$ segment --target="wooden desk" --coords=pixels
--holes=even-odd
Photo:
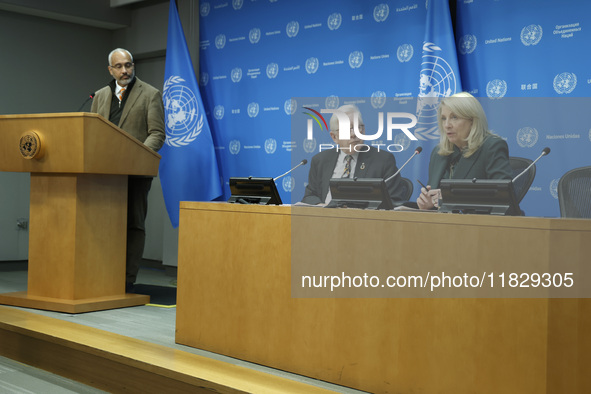
[[[428,266],[436,253],[444,260],[491,264],[495,261],[502,267],[512,266],[517,273],[523,260],[549,267],[565,261],[585,265],[591,254],[591,221],[554,219],[447,215],[411,212],[382,212],[184,202],[181,206],[179,240],[179,269],[176,342],[311,377],[375,393],[585,393],[591,385],[591,303],[589,299],[507,298],[294,298],[292,292],[292,279],[305,267],[334,267],[338,259],[371,255],[374,263],[395,250],[397,258],[388,263]],[[339,249],[337,241],[349,238]]]

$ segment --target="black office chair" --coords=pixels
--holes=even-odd
[[[565,173],[560,179],[558,185],[558,195],[561,217],[566,218],[591,218],[591,166],[587,166],[573,169]]]
[[[403,192],[403,201],[408,201],[411,197],[414,190],[412,181],[411,180],[407,178],[401,177],[400,180],[400,186],[398,187],[402,188]]]
[[[520,203],[528,191],[535,177],[536,171],[537,170],[534,164],[527,172],[515,181],[514,185],[513,185],[517,202]],[[509,157],[510,165],[513,171],[512,178],[514,178],[518,175],[529,166],[532,162],[532,160],[526,158],[516,157]]]

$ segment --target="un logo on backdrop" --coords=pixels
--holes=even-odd
[[[317,142],[315,138],[314,138],[310,140],[306,138],[303,142],[303,148],[306,153],[311,153],[315,151],[316,150]]]
[[[232,82],[236,83],[241,81],[242,75],[242,69],[240,68],[235,68],[231,70],[231,78]]]
[[[167,116],[166,117],[166,144],[173,147],[178,147],[185,146],[193,142],[202,131],[204,123],[203,115],[200,115],[196,96],[186,85],[181,83],[186,81],[179,76],[170,76],[164,85],[163,92],[163,100]]]
[[[339,106],[340,101],[337,95],[329,95],[325,100],[325,108],[328,109],[337,109]]]
[[[267,65],[266,72],[267,76],[269,79],[273,79],[278,75],[279,67],[277,63],[271,63]]]
[[[363,53],[364,52],[359,51],[355,51],[350,53],[349,58],[349,64],[352,69],[360,68],[363,63],[364,58]]]
[[[525,46],[536,45],[540,42],[543,34],[543,30],[541,26],[532,24],[523,28],[520,35],[521,41]]]
[[[267,154],[271,154],[275,153],[277,147],[277,143],[275,139],[271,138],[265,140],[264,147],[265,147],[265,151]]]
[[[374,7],[373,16],[375,21],[378,22],[383,22],[388,18],[389,12],[389,7],[387,4],[383,3]]]
[[[200,76],[200,84],[201,86],[205,86],[208,84],[209,80],[209,74],[205,72],[202,72]]]
[[[233,0],[232,3],[234,10],[238,10],[242,8],[243,4],[243,0]]]
[[[288,23],[286,27],[286,32],[289,38],[293,38],[296,37],[299,31],[299,23],[296,21],[292,21]]]
[[[517,142],[520,147],[524,147],[531,148],[537,143],[539,134],[535,128],[529,127],[525,127],[518,130],[516,138],[517,138]]]
[[[558,199],[558,187],[559,179],[553,179],[550,184],[549,187],[550,192],[552,196],[554,199]]]
[[[250,30],[249,35],[249,39],[252,44],[255,44],[259,42],[261,37],[261,30],[258,28],[254,28]]]
[[[232,155],[236,155],[239,153],[241,145],[239,140],[231,140],[229,144],[229,150]]]
[[[334,13],[330,15],[329,15],[328,19],[327,24],[330,30],[337,30],[341,26],[342,20],[342,15],[339,13]]]
[[[395,144],[397,144],[401,146],[403,151],[409,148],[411,141],[404,133],[399,133],[394,137],[393,142]]]
[[[410,44],[403,44],[398,47],[397,52],[397,57],[398,61],[402,63],[410,61],[413,56],[414,52],[414,47]]]
[[[208,16],[211,8],[210,5],[210,3],[206,2],[205,2],[201,4],[200,9],[200,14],[203,18],[204,17]]]
[[[294,99],[289,99],[285,101],[284,106],[284,110],[287,115],[293,115],[295,112],[297,108],[297,101]]]
[[[285,177],[284,176],[282,183],[282,184],[284,191],[288,192],[292,192],[294,190],[295,186],[295,178],[289,175]]]
[[[498,79],[488,81],[486,89],[487,96],[490,98],[500,98],[505,96],[507,92],[507,85],[506,81]]]
[[[461,37],[458,43],[458,49],[461,54],[464,55],[473,53],[477,45],[477,40],[476,36],[469,34],[462,37]]]
[[[371,104],[373,108],[378,109],[382,108],[385,105],[386,101],[386,93],[383,91],[377,91],[371,94]]]
[[[214,118],[218,120],[224,119],[223,118],[225,113],[225,109],[223,105],[218,105],[214,107]]]
[[[566,72],[556,75],[553,82],[554,90],[559,94],[568,94],[572,93],[575,88],[577,84],[577,78],[575,74],[569,72]]]
[[[318,58],[313,57],[306,59],[305,66],[306,72],[309,74],[313,74],[317,72],[319,66],[319,62]]]
[[[259,104],[255,102],[253,102],[248,105],[247,110],[249,117],[253,118],[257,116],[259,112]]]
[[[221,35],[216,36],[215,41],[215,45],[217,49],[222,49],[225,47],[226,41],[226,36],[223,34],[219,34]]]

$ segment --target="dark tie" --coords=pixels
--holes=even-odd
[[[350,155],[346,155],[345,162],[345,166],[342,178],[349,178],[351,173],[351,164],[352,156]]]
[[[119,93],[118,97],[120,101],[122,101],[126,88],[122,88]]]

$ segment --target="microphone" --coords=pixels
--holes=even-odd
[[[95,97],[95,93],[93,91],[80,107],[76,112],[80,112],[84,106],[85,106],[87,102]]]
[[[297,168],[303,165],[307,164],[307,160],[305,159],[303,159],[300,163],[288,171],[281,175],[275,178],[273,178],[273,181],[275,181],[280,178],[287,175],[293,171]]]
[[[399,174],[404,167],[408,164],[413,157],[421,153],[422,151],[422,147],[420,146],[416,148],[414,153],[413,154],[398,170],[398,171],[386,179],[384,182],[388,182],[389,181]]]
[[[512,183],[515,183],[515,181],[529,170],[540,158],[550,153],[550,149],[549,147],[545,147],[539,157],[533,161],[530,165],[514,178],[513,177]]]

